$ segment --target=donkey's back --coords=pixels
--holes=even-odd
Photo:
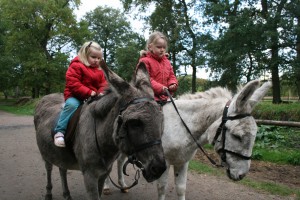
[[[47,95],[42,98],[37,105],[35,111],[34,119],[34,123],[36,131],[36,138],[38,147],[44,160],[48,162],[52,163],[59,167],[66,169],[78,169],[77,161],[72,150],[68,148],[56,148],[53,142],[53,138],[51,132],[56,124],[58,118],[62,108],[62,104],[64,103],[64,96],[60,93],[53,94]]]

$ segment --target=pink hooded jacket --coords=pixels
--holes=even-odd
[[[145,56],[140,58],[139,62],[144,62],[146,66],[150,76],[150,80],[152,87],[154,91],[155,99],[157,101],[161,100],[162,101],[166,101],[168,98],[167,94],[163,91],[163,86],[168,87],[173,84],[177,84],[175,90],[169,92],[172,94],[176,91],[178,86],[178,82],[176,76],[174,75],[173,68],[170,63],[170,62],[166,56],[161,57],[161,58],[155,55],[150,52],[146,52],[148,53]]]

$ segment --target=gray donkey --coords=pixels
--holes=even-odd
[[[44,96],[37,105],[35,110],[34,121],[36,132],[37,145],[44,160],[47,173],[46,200],[52,200],[52,192],[51,173],[53,165],[58,165],[62,181],[63,195],[68,200],[72,199],[68,188],[67,179],[67,170],[81,170],[83,176],[88,198],[91,200],[99,200],[101,196],[104,182],[111,170],[113,163],[121,151],[130,157],[130,162],[139,167],[142,172],[145,179],[149,182],[153,181],[159,178],[165,170],[166,166],[161,141],[163,130],[163,115],[158,104],[154,100],[154,95],[149,80],[149,76],[144,64],[140,63],[131,83],[129,84],[112,71],[108,69],[106,65],[102,63],[101,65],[110,84],[112,91],[106,95],[96,100],[83,103],[79,120],[76,126],[73,142],[66,148],[59,148],[54,145],[51,132],[61,111],[61,106],[64,101],[62,94],[52,94]]]

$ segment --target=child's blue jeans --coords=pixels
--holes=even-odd
[[[67,127],[69,121],[72,116],[80,105],[81,103],[79,100],[73,97],[69,97],[65,102],[64,108],[60,114],[60,116],[57,124],[55,129],[54,130],[55,133],[60,132],[64,134],[65,134]]]

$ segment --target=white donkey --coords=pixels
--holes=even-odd
[[[186,94],[179,97],[175,102],[180,116],[179,116],[171,102],[163,107],[164,119],[164,133],[162,137],[162,141],[165,157],[167,164],[167,169],[161,177],[157,180],[158,200],[164,200],[168,184],[168,177],[170,166],[173,165],[174,169],[176,190],[179,200],[185,199],[188,164],[195,154],[198,147],[195,141],[202,146],[208,143],[213,145],[215,150],[221,158],[223,166],[226,166],[228,177],[233,180],[241,180],[248,172],[250,167],[252,150],[257,132],[257,126],[255,120],[250,114],[256,105],[265,95],[271,86],[271,82],[266,82],[259,88],[260,83],[257,79],[246,84],[233,98],[230,91],[224,88],[216,87],[204,92],[193,94]],[[118,167],[119,183],[122,187],[126,187],[123,176],[121,163],[124,163],[126,156],[121,156],[118,161]],[[191,136],[181,120],[180,115],[193,135]],[[108,180],[106,181],[105,190],[109,190]]]

